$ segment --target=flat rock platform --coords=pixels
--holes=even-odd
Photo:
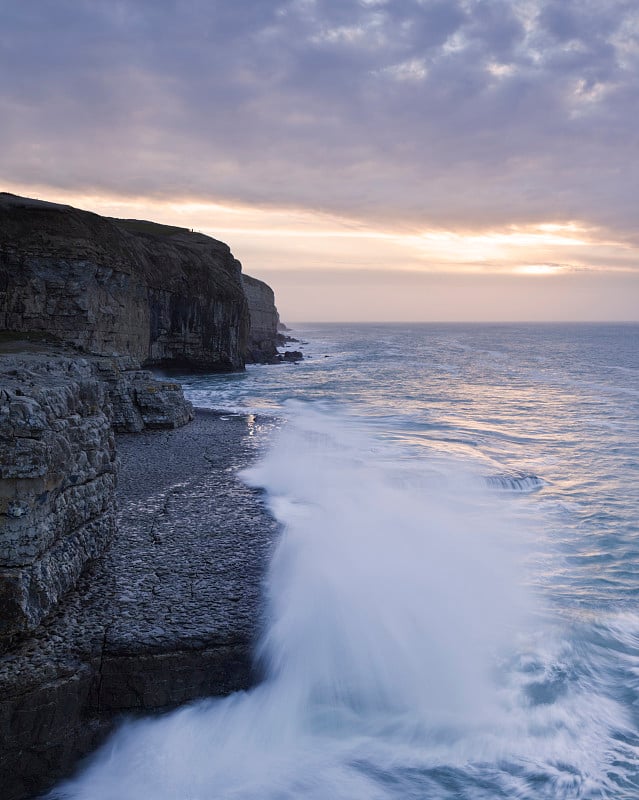
[[[6,800],[33,797],[70,772],[79,758],[101,741],[120,715],[168,708],[204,696],[219,695],[250,687],[258,678],[251,658],[261,625],[263,581],[271,550],[279,528],[264,506],[261,495],[238,480],[237,472],[254,461],[274,424],[272,420],[199,411],[191,424],[178,429],[117,436],[117,451],[121,463],[118,482],[119,532],[100,560],[92,564],[56,612],[31,637],[0,658],[0,795]]]

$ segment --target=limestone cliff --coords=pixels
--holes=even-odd
[[[250,320],[249,336],[246,351],[246,362],[267,362],[277,360],[277,338],[279,317],[275,303],[273,290],[264,282],[243,274],[242,281],[248,304]]]
[[[116,460],[114,439],[104,383],[96,379],[88,362],[76,358],[27,356],[3,358],[0,373],[0,560],[0,651],[16,638],[34,629],[77,581],[87,561],[96,558],[104,549],[115,530],[115,506]]]
[[[33,633],[0,657],[0,797],[4,800],[24,800],[38,796],[71,770],[77,758],[88,753],[121,714],[170,707],[194,699],[248,688],[257,676],[251,669],[255,640],[260,628],[260,599],[266,565],[278,529],[256,492],[237,479],[236,471],[251,464],[259,446],[257,431],[268,421],[201,413],[190,426],[116,437],[119,465],[117,527],[103,557],[91,563],[57,609]]]
[[[143,458],[129,472],[131,503],[117,515],[116,490],[118,470],[114,433],[164,428],[163,437],[179,436],[176,429],[194,417],[178,383],[158,380],[142,367],[165,366],[211,371],[243,369],[244,362],[276,360],[277,313],[268,285],[243,275],[226,244],[188,230],[131,220],[114,220],[68,207],[0,193],[0,739],[0,785],[11,800],[35,795],[91,746],[95,731],[103,730],[111,714],[130,709],[155,708],[248,686],[262,570],[274,525],[222,462],[210,473],[221,456],[221,435],[228,435],[226,418],[220,418],[218,436],[210,436],[211,423],[191,436],[190,446],[167,452],[168,439],[129,446]],[[164,477],[157,487],[151,477],[158,468]],[[150,497],[140,506],[139,492]]]
[[[112,432],[139,432],[147,428],[176,428],[194,417],[178,383],[157,380],[140,365],[169,365],[214,371],[243,368],[252,318],[250,360],[269,360],[274,356],[277,319],[272,289],[248,276],[242,282],[241,267],[225,244],[188,230],[133,220],[114,220],[65,206],[0,193],[0,363],[0,650],[35,628],[76,583],[87,561],[100,555],[113,531],[116,462]]]
[[[113,220],[66,206],[36,201],[0,193],[0,330],[45,332],[90,354],[125,357],[130,366],[173,365],[209,371],[242,369],[249,328],[249,312],[241,281],[241,267],[226,244],[189,230],[130,220]]]

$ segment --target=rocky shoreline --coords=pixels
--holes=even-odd
[[[301,352],[277,353],[279,319],[271,288],[244,274],[227,244],[191,231],[145,221],[110,219],[66,206],[0,193],[0,785],[3,800],[25,800],[53,785],[102,739],[120,714],[168,708],[199,697],[223,694],[249,686],[254,679],[251,650],[259,629],[261,584],[276,526],[255,492],[238,481],[237,471],[256,456],[257,432],[270,422],[194,411],[177,382],[156,378],[148,369],[210,372],[243,370],[245,363],[299,359]]]
[[[260,628],[262,580],[277,526],[262,504],[259,493],[240,482],[236,472],[256,458],[259,438],[255,433],[270,421],[198,411],[191,425],[173,430],[118,435],[116,444],[120,460],[117,532],[105,553],[86,570],[57,612],[46,619],[29,638],[0,658],[0,782],[5,800],[30,798],[70,772],[78,759],[97,745],[120,714],[168,708],[198,697],[225,694],[253,684],[252,650]]]
[[[115,432],[178,427],[193,419],[193,407],[185,400],[180,385],[169,381],[156,381],[148,371],[121,369],[115,359],[80,357],[69,349],[12,340],[0,343],[0,652],[10,648],[17,639],[32,632],[77,581],[86,563],[102,553],[115,532],[115,491],[118,469],[114,437]]]

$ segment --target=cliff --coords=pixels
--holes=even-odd
[[[241,267],[225,243],[187,230],[138,221],[109,219],[73,208],[0,193],[0,330],[45,332],[90,354],[122,357],[130,367],[169,365],[208,371],[241,370],[249,331],[249,313],[241,279]]]
[[[243,275],[227,245],[189,230],[132,220],[114,220],[68,207],[0,193],[0,740],[0,784],[8,799],[30,797],[65,772],[109,725],[112,715],[128,710],[159,708],[248,686],[262,572],[275,525],[250,491],[238,483],[231,468],[247,463],[254,438],[245,420],[201,419],[179,432],[195,416],[178,383],[157,379],[143,367],[166,366],[189,370],[224,371],[243,369],[245,360],[274,361],[277,317],[272,290],[263,283]],[[120,439],[116,455],[115,433],[140,434]],[[117,480],[125,484],[118,506]]]
[[[241,275],[241,266],[225,244],[188,230],[144,221],[109,219],[71,207],[0,193],[0,403],[0,651],[37,627],[76,582],[86,564],[101,554],[113,532],[116,463],[112,433],[178,427],[193,419],[193,410],[176,382],[159,381],[139,366],[167,366],[214,371],[241,369],[248,352],[250,360],[274,360],[277,318],[272,289],[262,282]]]
[[[87,561],[98,556],[114,533],[116,464],[115,445],[104,384],[94,377],[91,367],[86,361],[59,357],[26,356],[2,360],[0,375],[0,561],[0,652],[17,637],[33,630],[77,581]]]
[[[242,281],[244,290],[248,303],[250,322],[249,335],[246,350],[246,361],[250,363],[271,362],[277,360],[277,348],[276,350],[279,316],[275,304],[274,291],[264,282],[243,274]]]
[[[70,357],[67,351],[40,345],[29,353],[29,343],[0,342],[0,653],[36,628],[77,581],[86,564],[101,555],[115,531],[115,489],[117,473],[114,432],[178,427],[193,418],[192,406],[184,400],[180,385],[167,381],[157,381],[146,371],[120,371],[112,360]]]
[[[88,564],[77,585],[39,626],[0,659],[0,783],[2,800],[24,800],[38,795],[72,770],[77,759],[91,750],[123,713],[148,712],[204,697],[248,688],[257,677],[252,671],[252,654],[261,618],[260,601],[265,565],[278,529],[260,502],[259,493],[240,483],[235,472],[252,462],[265,421],[200,412],[192,424],[180,428],[116,436],[119,467],[116,527],[104,555]]]

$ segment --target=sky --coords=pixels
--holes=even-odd
[[[193,228],[228,242],[246,272],[271,284],[283,319],[290,321],[397,321],[639,320],[639,1],[629,0],[0,0],[0,190],[66,203],[115,216],[145,218]]]

